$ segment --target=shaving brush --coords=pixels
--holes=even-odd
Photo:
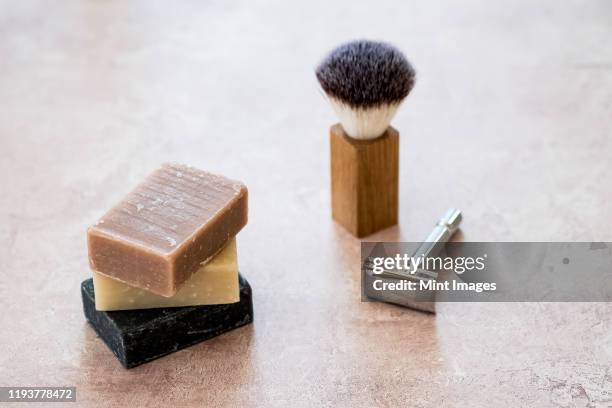
[[[415,71],[401,52],[394,47],[385,43],[362,40],[348,43],[337,47],[321,62],[316,71],[316,76],[323,90],[327,96],[345,131],[351,137],[357,139],[371,139],[381,136],[389,125],[401,103],[412,90],[415,80]]]
[[[414,87],[415,71],[401,52],[389,44],[364,40],[360,40],[344,44],[331,51],[316,69],[316,76],[332,107],[338,116],[340,123],[332,126],[330,132],[331,166],[332,218],[357,237],[362,237],[396,224],[398,219],[399,157],[399,133],[389,125],[402,102]]]

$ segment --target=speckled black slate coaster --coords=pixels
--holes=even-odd
[[[91,278],[82,282],[81,289],[85,316],[97,333],[118,358],[124,367],[131,368],[250,323],[253,319],[252,289],[246,280],[240,275],[240,302],[224,305],[198,306],[120,311],[96,311],[93,283]]]

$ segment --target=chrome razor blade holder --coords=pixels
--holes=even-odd
[[[386,270],[379,274],[374,274],[371,268],[367,267],[365,275],[365,284],[364,291],[366,296],[370,298],[407,307],[418,310],[435,313],[436,290],[399,290],[395,291],[387,290],[375,290],[373,286],[374,280],[380,280],[384,282],[397,282],[403,280],[413,282],[418,286],[422,280],[438,279],[438,272],[418,269],[412,273],[404,271],[392,270]],[[461,211],[451,208],[438,222],[427,238],[417,249],[411,257],[415,258],[422,257],[426,258],[438,256],[446,244],[457,230],[462,219]]]

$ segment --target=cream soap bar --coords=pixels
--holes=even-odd
[[[146,290],[135,287],[93,271],[93,280],[95,295],[95,306],[98,311],[106,311],[144,309],[206,305],[227,304],[240,301],[236,241],[234,237],[214,258],[204,265],[185,282],[173,296],[165,297]]]

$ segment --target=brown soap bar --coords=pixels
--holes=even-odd
[[[88,230],[89,262],[93,270],[131,285],[168,297],[173,295],[178,289],[199,267],[223,248],[247,223],[248,199],[247,189],[244,184],[187,166],[175,164],[164,164],[130,193]]]

